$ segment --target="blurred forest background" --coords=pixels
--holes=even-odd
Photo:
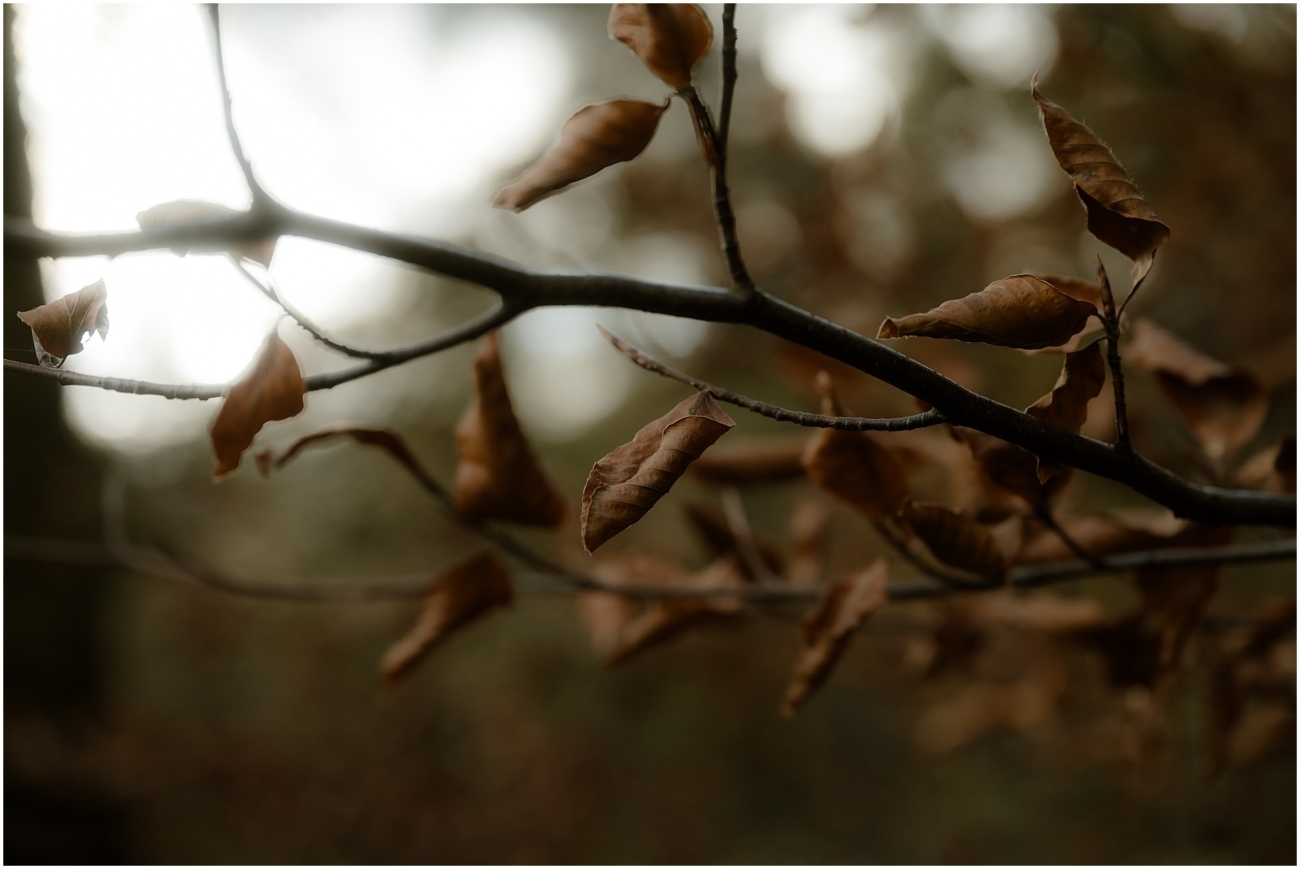
[[[13,540],[101,539],[105,508],[140,541],[161,543],[229,576],[324,582],[432,574],[482,545],[440,519],[428,497],[383,454],[343,445],[310,453],[270,481],[250,467],[214,487],[205,425],[216,406],[101,393],[5,375],[5,862],[260,863],[594,863],[1295,862],[1295,730],[1278,753],[1245,752],[1215,781],[1205,778],[1204,690],[1195,641],[1154,733],[1134,733],[1115,696],[1084,691],[1031,728],[934,727],[935,713],[973,678],[962,669],[925,679],[905,606],[890,608],[857,638],[826,686],[793,721],[776,714],[798,643],[796,613],[692,632],[610,671],[593,652],[570,595],[530,593],[450,640],[400,686],[380,684],[377,659],[414,619],[416,603],[310,603],[244,599],[95,564],[50,563]],[[1052,158],[1029,93],[1029,78],[1109,144],[1173,233],[1135,307],[1215,358],[1249,366],[1277,393],[1256,448],[1295,428],[1296,59],[1294,6],[1109,6],[739,7],[739,68],[730,171],[742,246],[757,282],[776,295],[872,336],[884,316],[921,311],[1023,270],[1091,277],[1098,250],[1122,290],[1128,265],[1085,233],[1082,209]],[[674,104],[647,153],[519,216],[489,208],[492,191],[545,149],[572,110],[620,94],[657,100],[665,88],[604,31],[608,6],[234,6],[222,11],[230,82],[244,145],[267,190],[292,206],[363,224],[445,238],[542,268],[617,271],[688,283],[725,284],[706,182],[684,107]],[[57,231],[131,229],[136,212],[173,198],[248,203],[224,140],[205,15],[197,7],[5,7],[5,210]],[[596,335],[595,322],[704,379],[785,406],[812,409],[818,357],[757,333],[623,311],[534,311],[502,331],[506,372],[521,420],[571,504],[570,522],[559,535],[523,535],[561,557],[579,559],[575,508],[590,464],[688,393],[625,362]],[[105,277],[114,330],[68,367],[158,381],[222,382],[236,377],[278,316],[223,260],[161,252],[51,263],[5,259],[5,355],[22,360],[31,338],[15,312]],[[270,272],[288,297],[322,326],[357,346],[391,346],[430,334],[487,307],[488,293],[322,244],[284,239]],[[453,427],[469,398],[471,345],[308,398],[304,416],[263,430],[260,447],[341,422],[394,427],[443,481],[454,469]],[[1024,407],[1052,386],[1060,360],[981,346],[912,340],[900,349],[1000,401]],[[882,549],[865,524],[802,481],[742,492],[758,535],[781,544],[797,504],[819,502],[831,511],[830,573],[857,567]],[[718,491],[688,479],[610,552],[664,551],[696,567],[708,560],[680,508],[718,504]],[[1149,377],[1131,375],[1136,446],[1181,474],[1197,474],[1182,433]],[[1225,569],[1213,611],[1231,616],[1293,591],[1294,564]],[[849,408],[877,416],[914,412],[907,396],[836,366]],[[1121,488],[1076,474],[1065,503],[1081,510],[1139,503]],[[730,445],[806,435],[739,411]],[[281,330],[309,372],[340,364],[287,324]],[[716,37],[698,78],[716,106],[720,6],[707,5]],[[1122,577],[1085,586],[1117,612],[1134,600]],[[1106,438],[1114,421],[1101,397],[1084,432]]]

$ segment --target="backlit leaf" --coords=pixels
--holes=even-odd
[[[458,462],[455,481],[457,506],[463,517],[472,522],[494,519],[524,524],[556,527],[563,523],[565,512],[564,499],[543,471],[514,414],[506,387],[495,332],[487,337],[473,367],[475,391],[470,407],[456,427]]]
[[[594,465],[585,485],[582,498],[581,535],[584,547],[589,553],[640,519],[671,487],[691,463],[733,426],[734,422],[716,403],[709,394],[700,392],[684,400],[662,417],[643,427],[630,442],[615,449]]]
[[[983,290],[960,299],[951,300],[926,313],[909,315],[898,319],[886,318],[879,329],[877,338],[918,337],[944,338],[1025,349],[1039,349],[1064,344],[1084,328],[1089,318],[1098,315],[1094,304],[1075,298],[1042,279],[1028,274],[1019,274],[992,283]]]
[[[508,572],[498,560],[488,553],[481,553],[449,568],[440,575],[431,591],[425,596],[419,617],[410,631],[384,653],[380,667],[382,676],[391,683],[403,676],[445,636],[491,609],[511,603],[513,592]]]
[[[712,37],[712,27],[707,17],[698,6],[691,4],[613,4],[608,24],[609,35],[628,46],[653,74],[676,90],[684,90],[691,86],[693,68],[708,50]]]
[[[1026,413],[1052,425],[1077,433],[1087,418],[1088,403],[1100,393],[1105,381],[1105,367],[1099,344],[1093,344],[1083,350],[1067,354],[1058,380],[1052,391],[1027,408]],[[1066,466],[1040,459],[1037,470],[1038,480],[1044,483],[1051,477],[1061,473]]]
[[[217,480],[237,470],[243,453],[251,444],[257,433],[267,422],[291,418],[303,410],[306,387],[297,362],[290,348],[273,332],[268,338],[252,365],[244,375],[228,389],[210,429],[210,436],[217,462],[212,479]]]
[[[1000,580],[1005,577],[1008,565],[1006,557],[989,529],[938,504],[908,502],[902,516],[914,533],[923,541],[936,558],[948,565],[971,572],[992,580]]]
[[[652,139],[660,118],[669,105],[667,100],[661,104],[629,99],[620,99],[584,107],[568,119],[561,129],[558,144],[495,195],[494,205],[518,212],[580,180],[590,177],[606,167],[633,159],[642,152]]]
[[[1040,111],[1049,143],[1060,166],[1072,179],[1076,192],[1086,209],[1088,229],[1095,237],[1119,251],[1135,262],[1132,279],[1135,286],[1149,272],[1157,250],[1170,236],[1170,228],[1160,221],[1108,147],[1058,105],[1043,97],[1034,84],[1030,91]]]
[[[783,703],[783,715],[792,717],[811,694],[825,679],[846,648],[853,634],[868,616],[888,601],[888,563],[880,558],[866,570],[827,586],[816,607],[802,623],[803,639],[802,648]]]
[[[180,200],[155,206],[136,215],[138,225],[143,229],[156,229],[206,223],[239,216],[243,213],[216,204],[190,200]],[[277,238],[267,238],[225,244],[211,248],[205,245],[189,246],[174,246],[173,250],[181,256],[191,252],[227,252],[238,258],[249,259],[269,268],[275,249]]]
[[[1267,414],[1269,397],[1254,375],[1242,368],[1229,366],[1200,353],[1149,320],[1138,319],[1126,345],[1124,360],[1154,373],[1163,393],[1209,457],[1218,459],[1234,453],[1253,438]]]
[[[34,349],[41,367],[59,367],[68,356],[81,352],[84,348],[83,339],[96,332],[105,340],[109,329],[105,283],[100,280],[52,302],[24,312],[19,312],[17,316],[32,329]]]

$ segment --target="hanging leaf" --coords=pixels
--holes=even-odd
[[[269,449],[258,452],[254,458],[262,475],[269,477],[272,472],[280,469],[305,448],[339,438],[346,437],[365,445],[375,446],[386,451],[412,474],[425,488],[436,491],[440,488],[418,461],[401,438],[392,430],[343,426],[338,426],[325,429],[298,439],[287,446],[276,450]]]
[[[519,212],[579,181],[595,174],[606,167],[633,159],[642,152],[652,139],[660,118],[669,105],[668,99],[661,104],[629,99],[620,99],[584,107],[568,119],[561,129],[558,143],[540,159],[496,194],[493,205]]]
[[[1126,347],[1125,360],[1155,374],[1161,390],[1210,458],[1219,459],[1234,453],[1252,439],[1262,425],[1268,409],[1268,395],[1256,378],[1244,368],[1231,367],[1198,352],[1149,320],[1138,319]]]
[[[733,426],[734,422],[716,403],[709,394],[700,392],[682,401],[665,415],[642,428],[631,442],[615,449],[595,464],[587,480],[582,496],[581,535],[584,547],[590,553],[641,518],[671,487],[691,463]]]
[[[543,471],[514,414],[506,386],[495,333],[491,333],[473,364],[475,393],[470,406],[456,428],[458,461],[455,483],[458,510],[467,521],[476,522],[492,519],[523,524],[556,528],[564,522],[565,500]]]
[[[945,564],[974,573],[994,581],[1000,581],[1005,578],[1008,566],[1007,559],[989,529],[938,504],[909,502],[902,516],[915,534],[922,540],[937,559]]]
[[[58,368],[68,356],[81,352],[84,348],[83,339],[96,332],[105,340],[109,329],[105,283],[100,280],[52,302],[16,315],[32,329],[34,347],[40,367]]]
[[[1105,367],[1099,344],[1094,344],[1083,350],[1067,354],[1061,373],[1053,390],[1026,409],[1026,413],[1045,422],[1077,434],[1087,418],[1088,403],[1100,393],[1105,381]],[[1047,462],[1039,458],[1037,476],[1040,483],[1046,483],[1048,479],[1063,472],[1066,466],[1053,462]]]
[[[918,337],[943,338],[1024,349],[1039,349],[1064,344],[1084,328],[1089,318],[1099,315],[1093,304],[1075,298],[1036,276],[1021,273],[996,281],[981,291],[956,300],[951,300],[924,314],[915,314],[897,319],[886,318],[879,329],[877,338]]]
[[[815,610],[804,620],[802,649],[784,699],[782,713],[790,718],[825,679],[846,648],[853,634],[868,616],[888,601],[888,565],[885,559],[879,559],[864,571],[829,585],[822,595]]]
[[[431,591],[425,596],[419,617],[410,631],[386,651],[380,665],[381,674],[388,682],[394,682],[403,676],[445,636],[491,609],[509,604],[514,596],[508,572],[498,560],[488,553],[481,553],[450,567],[439,576]]]
[[[189,200],[180,200],[155,206],[136,215],[137,224],[143,229],[160,229],[208,223],[243,216],[242,212],[211,203]],[[191,252],[227,252],[238,259],[248,259],[269,268],[273,257],[277,239],[273,237],[244,242],[226,243],[214,249],[202,244],[192,245],[177,245],[172,248],[178,255],[185,255]]]
[[[879,443],[865,432],[852,432],[833,429],[821,429],[810,439],[802,459],[804,468],[813,482],[851,504],[867,517],[872,519],[892,517],[900,511],[911,493],[905,469],[893,451]],[[844,415],[827,372],[820,372],[816,383],[822,394],[822,414],[827,415]]]
[[[1098,311],[1102,310],[1102,294],[1100,285],[1082,279],[1055,275],[1035,275],[1062,292],[1076,299],[1093,305]],[[1076,352],[1089,346],[1105,337],[1105,329],[1100,317],[1093,319],[1079,332],[1063,344],[1035,349],[1022,350],[1026,355],[1061,354]],[[1121,331],[1125,331],[1128,318],[1126,313],[1121,322]]]
[[[988,434],[963,427],[952,427],[953,436],[966,443],[981,472],[982,480],[1023,499],[1033,506],[1046,506],[1055,498],[1071,475],[1069,466],[1045,482],[1040,481],[1038,473],[1039,458],[1033,453]]]
[[[740,484],[773,483],[802,478],[805,473],[802,463],[802,456],[806,446],[806,438],[798,437],[765,442],[749,443],[730,449],[721,448],[702,457],[692,464],[690,473],[695,477],[711,483]]]
[[[210,429],[210,436],[217,461],[212,480],[218,480],[238,469],[244,451],[250,446],[255,436],[267,422],[290,418],[303,411],[306,386],[293,352],[273,331],[249,370],[228,389]]]
[[[608,24],[609,36],[627,45],[646,66],[650,72],[678,91],[691,87],[693,68],[710,47],[712,36],[712,28],[708,18],[698,6],[691,4],[613,4]]]
[[[1171,229],[1160,221],[1138,191],[1131,178],[1104,144],[1062,108],[1041,95],[1034,82],[1030,91],[1040,111],[1049,143],[1060,166],[1072,178],[1075,190],[1086,210],[1088,230],[1097,238],[1134,261],[1132,280],[1135,287],[1149,272],[1157,250],[1169,237]]]

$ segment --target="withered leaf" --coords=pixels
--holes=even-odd
[[[386,451],[412,474],[425,488],[436,490],[438,485],[414,456],[400,436],[388,429],[337,426],[324,429],[298,439],[287,446],[276,450],[269,449],[258,452],[255,457],[258,468],[264,476],[269,476],[272,472],[280,469],[307,447],[344,437],[350,438],[361,444],[375,446]]]
[[[631,99],[620,99],[585,107],[569,118],[561,128],[558,144],[497,193],[492,204],[518,212],[555,193],[612,165],[631,160],[641,153],[652,139],[660,118],[669,105],[667,100],[660,104]]]
[[[439,576],[434,586],[424,599],[419,617],[410,631],[384,653],[380,667],[382,676],[391,683],[404,676],[440,639],[494,607],[508,605],[512,600],[513,592],[509,574],[502,564],[489,553],[481,553],[450,567]]]
[[[992,580],[1000,580],[1005,577],[1008,565],[1006,557],[989,529],[938,504],[909,502],[904,510],[903,517],[908,525],[938,559],[944,563],[979,575]]]
[[[273,331],[248,371],[228,389],[210,429],[210,436],[217,461],[212,480],[217,480],[237,470],[244,452],[251,444],[257,433],[267,422],[291,418],[303,410],[306,385],[292,351]]]
[[[1087,211],[1087,227],[1094,236],[1134,261],[1132,280],[1135,287],[1150,270],[1157,250],[1169,237],[1171,229],[1160,221],[1108,147],[1061,107],[1042,96],[1034,83],[1031,87],[1032,96],[1039,108],[1050,145],[1059,165],[1073,179],[1075,190]]]
[[[685,399],[662,417],[644,426],[630,442],[615,449],[594,465],[585,485],[582,498],[581,533],[584,548],[590,553],[641,518],[671,487],[691,463],[733,426],[734,422],[716,403],[708,393],[701,392]]]
[[[806,444],[806,437],[765,442],[747,443],[735,448],[710,452],[691,465],[691,474],[700,479],[715,483],[748,484],[782,482],[803,477],[805,472],[802,463],[802,457]]]
[[[110,329],[106,304],[106,287],[102,279],[52,302],[16,315],[32,329],[34,347],[40,367],[60,367],[66,357],[80,352],[84,349],[83,338],[97,332],[103,341]]]
[[[962,427],[952,427],[953,436],[966,443],[979,467],[983,480],[1005,491],[1018,496],[1034,506],[1046,506],[1059,493],[1071,475],[1068,468],[1044,482],[1039,481],[1038,469],[1039,459],[1035,454],[995,437],[976,430]]]
[[[1154,373],[1162,391],[1209,457],[1218,459],[1234,453],[1252,439],[1263,422],[1268,410],[1268,395],[1254,375],[1242,368],[1229,366],[1200,353],[1149,320],[1139,319],[1135,324],[1125,351],[1125,360]]]
[[[216,204],[190,200],[180,200],[155,206],[136,215],[138,225],[143,229],[156,229],[204,223],[239,216],[240,212]],[[273,237],[228,244],[212,249],[202,246],[174,246],[173,251],[182,256],[190,252],[227,252],[237,258],[249,259],[269,268],[278,239]]]
[[[712,28],[708,18],[698,6],[691,4],[613,4],[608,24],[608,35],[628,46],[653,74],[678,91],[691,87],[693,68],[708,50],[712,37]]]
[[[788,717],[793,716],[810,695],[825,679],[846,648],[853,634],[868,616],[888,601],[888,563],[881,558],[867,569],[848,578],[828,585],[815,608],[803,622],[802,649],[784,699],[782,713]]]
[[[1043,280],[1075,299],[1092,304],[1098,311],[1102,310],[1102,291],[1098,284],[1085,280],[1071,277],[1054,275],[1037,275]],[[1087,347],[1105,337],[1104,326],[1099,316],[1093,320],[1083,329],[1062,345],[1023,350],[1026,355],[1057,354],[1071,353]],[[1125,328],[1128,319],[1127,314],[1123,316],[1121,329]]]
[[[458,511],[471,523],[493,519],[555,528],[564,522],[565,500],[543,471],[514,414],[506,386],[495,333],[491,333],[473,364],[475,393],[470,406],[456,428],[458,459],[455,484]]]
[[[1019,274],[992,283],[983,290],[960,299],[948,301],[926,313],[909,315],[898,319],[886,318],[879,329],[877,338],[918,337],[944,338],[1024,349],[1039,349],[1064,344],[1084,328],[1089,318],[1098,315],[1094,304],[1075,298],[1042,279],[1028,274]]]
[[[1052,425],[1077,433],[1087,418],[1088,403],[1100,393],[1105,381],[1105,367],[1099,344],[1093,344],[1085,349],[1067,354],[1057,382],[1052,391],[1027,408],[1026,413]],[[1061,473],[1066,466],[1057,463],[1044,461],[1040,458],[1037,469],[1039,482],[1045,483],[1051,477]]]
[[[872,519],[892,517],[902,509],[910,494],[910,487],[904,466],[892,450],[882,445],[865,432],[852,432],[834,429],[820,429],[809,441],[802,457],[803,467],[813,482],[851,504],[867,517]],[[843,415],[828,375],[822,371],[818,377],[818,385],[822,393],[822,413],[826,415]]]

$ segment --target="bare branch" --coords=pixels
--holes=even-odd
[[[712,200],[724,255],[727,263],[733,287],[745,296],[752,296],[756,291],[756,286],[745,265],[739,246],[735,217],[726,180],[726,157],[724,145],[706,106],[696,90],[692,87],[680,93],[687,102],[696,124],[711,143],[716,156],[711,169],[713,194]]]
[[[221,397],[227,389],[227,385],[190,385],[164,384],[90,375],[61,369],[52,369],[6,359],[3,370],[51,380],[66,386],[89,386],[111,391],[142,395],[156,395],[171,399],[194,400],[207,400]]]
[[[766,417],[807,427],[828,428],[850,431],[904,431],[938,425],[944,422],[943,416],[934,410],[906,417],[886,419],[835,416],[794,411],[765,403],[718,387],[680,372],[654,359],[644,352],[622,340],[597,324],[603,336],[623,355],[642,368],[689,385],[722,401],[740,406]]]
[[[243,150],[233,119],[233,107],[225,71],[222,47],[219,8],[216,3],[207,5],[212,26],[215,46],[214,54],[218,78],[222,93],[222,105],[229,144],[238,163],[253,200],[253,208],[257,209],[270,202],[271,198],[260,185],[256,178],[251,165]]]
[[[231,260],[242,275],[265,296],[284,310],[286,314],[320,343],[342,354],[356,358],[373,359],[383,357],[384,353],[355,348],[331,338],[311,322],[279,293],[269,281],[265,285],[237,258],[231,255]]]
[[[1044,504],[1035,506],[1034,516],[1051,531],[1076,555],[1096,568],[1101,568],[1104,564],[1101,559],[1091,553],[1073,538],[1055,518],[1049,505]]]
[[[719,156],[725,166],[728,149],[731,110],[737,76],[737,57],[736,46],[737,36],[735,21],[736,3],[723,4],[722,21],[723,28],[722,61],[722,78],[718,130]]]

